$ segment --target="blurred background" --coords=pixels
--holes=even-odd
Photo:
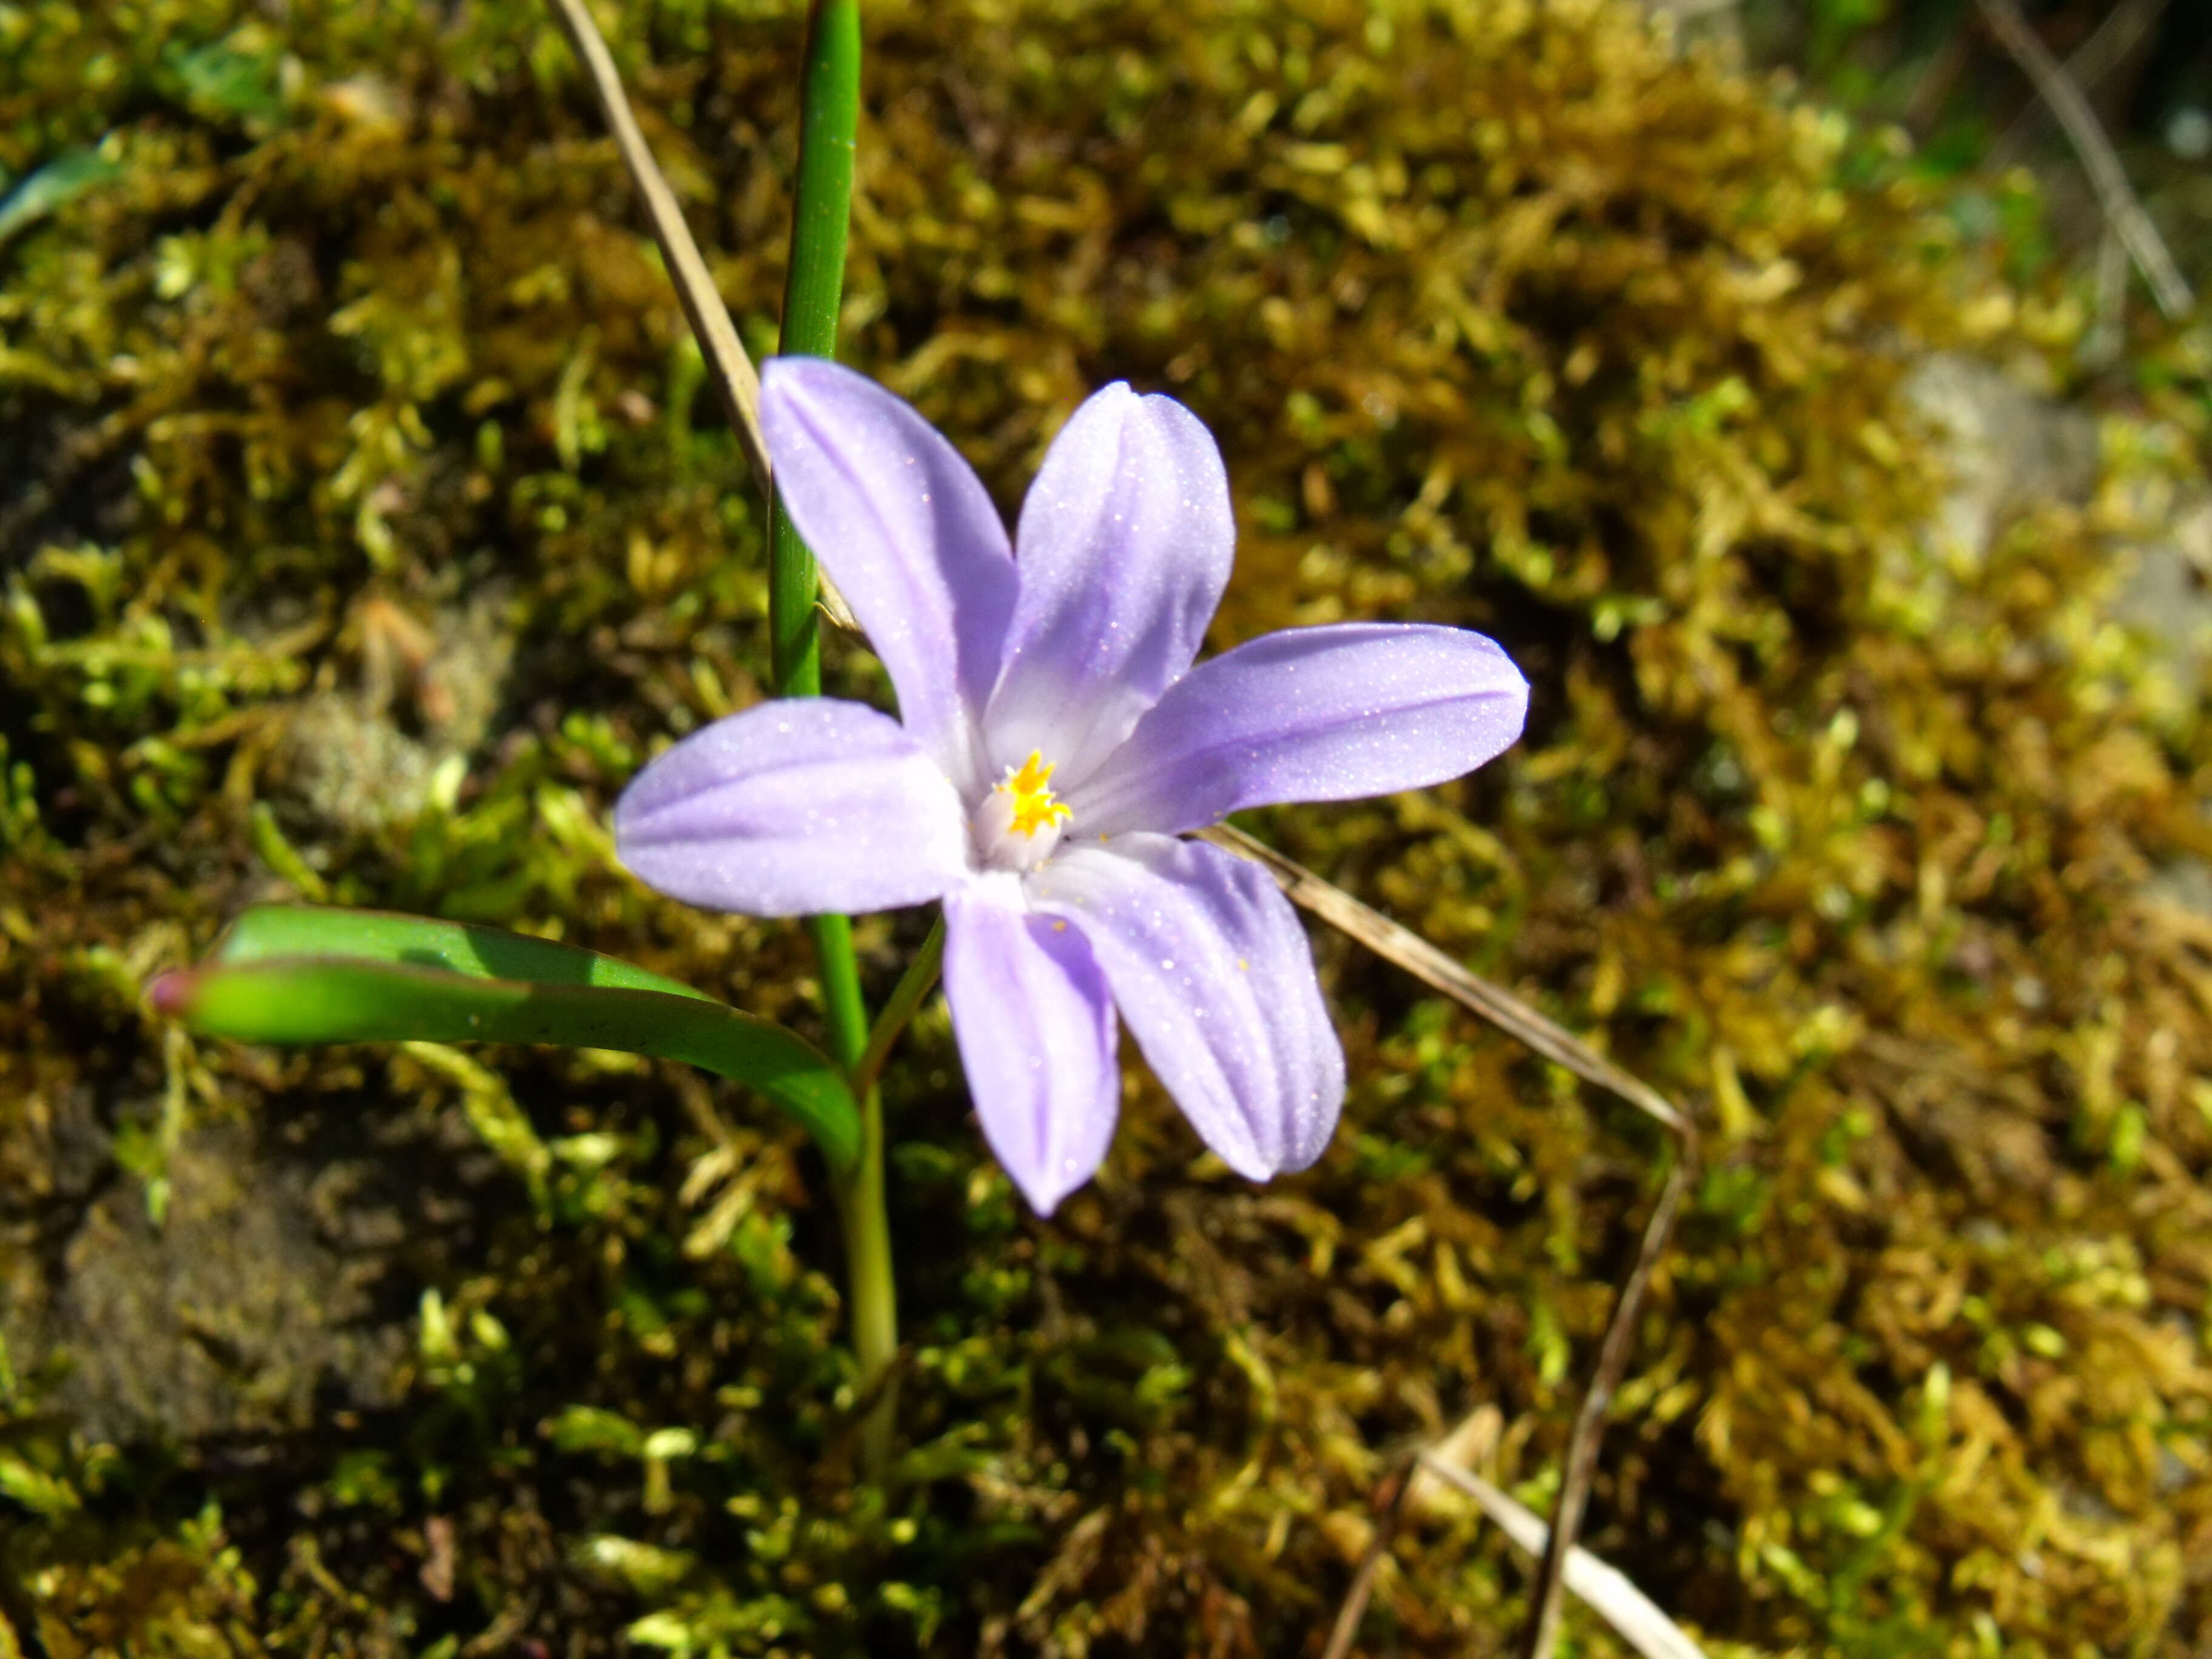
[[[1993,215],[2003,210],[1988,190],[2016,167],[2030,171],[2037,185],[2039,237],[2025,236],[2019,258],[2089,258],[2106,228],[2087,173],[2051,111],[1975,3],[1885,4],[1847,0],[1838,5],[1761,4],[1686,9],[1705,27],[1731,32],[1753,61],[1800,75],[1826,99],[1863,118],[1896,123],[1913,137],[1922,167],[1967,185],[1960,210]],[[2208,204],[2205,163],[2212,149],[2212,22],[2199,8],[2170,0],[2119,0],[2118,4],[2027,5],[2021,13],[2084,96],[2146,208],[2195,286],[2203,287]]]
[[[1343,1131],[1318,1169],[1255,1189],[1207,1158],[1131,1054],[1120,1140],[1099,1181],[1040,1223],[983,1153],[939,1005],[887,1073],[906,1366],[894,1479],[857,1485],[835,1230],[811,1153],[743,1091],[626,1056],[425,1045],[284,1053],[193,1039],[145,1006],[142,987],[264,898],[376,905],[515,927],[628,957],[812,1030],[806,945],[790,927],[686,912],[622,873],[604,827],[614,793],[659,746],[763,695],[763,514],[565,40],[532,0],[3,0],[0,24],[0,1656],[1318,1655],[1396,1460],[1432,1440],[1540,1511],[1668,1151],[1651,1127],[1332,934],[1314,937],[1353,1076]],[[1212,646],[1280,625],[1371,617],[1461,623],[1504,641],[1535,688],[1525,741],[1475,777],[1414,797],[1256,815],[1248,827],[1540,1007],[1697,1114],[1705,1156],[1611,1416],[1584,1540],[1718,1656],[2212,1652],[2212,856],[2204,688],[2212,349],[2201,299],[2161,307],[2001,24],[2069,70],[2183,283],[2212,284],[2212,21],[2200,3],[1687,3],[966,0],[870,6],[846,352],[951,433],[1010,508],[1061,420],[1114,377],[1182,398],[1220,438],[1240,519],[1239,565]],[[804,15],[784,0],[640,0],[597,9],[647,130],[754,353],[775,346]],[[1525,1613],[1528,1563],[1469,1504],[1424,1487],[1390,1545],[1358,1652],[1503,1655]],[[861,924],[871,995],[888,991],[926,916]],[[872,659],[833,644],[833,690],[886,701]],[[1577,1607],[1571,1652],[1626,1651]]]

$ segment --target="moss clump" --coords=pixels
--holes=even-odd
[[[560,933],[804,1022],[807,958],[791,929],[683,912],[629,885],[610,861],[603,808],[653,744],[757,697],[764,653],[757,507],[557,34],[526,0],[421,7],[24,1],[0,13],[0,169],[97,145],[114,173],[0,246],[4,850],[0,850],[0,1267],[28,1299],[65,1297],[67,1253],[94,1194],[168,1193],[170,1158],[214,1121],[291,1170],[303,1227],[349,1262],[359,1345],[408,1340],[397,1403],[321,1399],[311,1427],[94,1444],[64,1414],[68,1354],[15,1337],[0,1463],[7,1619],[146,1652],[165,1618],[202,1651],[616,1653],[630,1639],[679,1652],[1297,1652],[1328,1621],[1390,1449],[1486,1406],[1474,1453],[1539,1503],[1651,1181],[1648,1136],[1380,966],[1322,941],[1356,1079],[1343,1134],[1316,1173],[1255,1191],[1213,1166],[1141,1079],[1106,1175],[1047,1225],[1026,1218],[971,1132],[940,1012],[892,1070],[910,1448],[888,1493],[857,1493],[823,1197],[805,1156],[741,1098],[668,1069],[545,1054],[260,1054],[185,1042],[148,1021],[134,992],[250,897],[283,887]],[[1506,641],[1538,688],[1528,740],[1474,781],[1419,797],[1268,818],[1266,831],[1703,1107],[1717,1146],[1620,1402],[1589,1541],[1720,1646],[1856,1654],[2182,1648],[2212,1623],[2206,1302],[2212,927],[2145,883],[2205,850],[2196,708],[2102,611],[2124,477],[2162,465],[2157,432],[2118,430],[2106,493],[2012,513],[1986,547],[1939,544],[1934,450],[1899,386],[1928,349],[2030,352],[2065,336],[2067,310],[2000,288],[1883,149],[1599,5],[987,5],[875,12],[848,332],[852,353],[960,438],[1006,501],[1091,385],[1121,374],[1183,396],[1222,437],[1244,538],[1219,643],[1282,623],[1389,614],[1471,623]],[[617,49],[746,332],[764,346],[780,279],[799,20],[786,9],[673,3],[630,9]],[[1494,1534],[1440,1506],[1402,1536],[1370,1627],[1395,1651],[1501,1652],[1523,1581]],[[908,916],[862,929],[879,994],[917,930]],[[154,1559],[191,1565],[167,1599],[132,1598]],[[846,653],[842,689],[880,696],[873,665]]]

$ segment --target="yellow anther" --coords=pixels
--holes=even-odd
[[[1072,817],[1069,809],[1057,800],[1048,786],[1054,765],[1044,762],[1040,750],[1034,750],[1019,769],[1009,767],[997,790],[1006,794],[1012,811],[1010,831],[1030,837],[1048,825],[1062,825]]]

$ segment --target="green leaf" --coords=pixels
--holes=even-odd
[[[33,173],[0,202],[0,245],[37,220],[98,185],[118,176],[122,169],[95,149],[81,148],[67,151]]]
[[[579,1553],[585,1563],[651,1599],[664,1595],[692,1571],[697,1559],[690,1553],[667,1549],[616,1535],[597,1534],[586,1539]]]
[[[276,958],[332,957],[406,966],[441,968],[471,977],[651,991],[720,1005],[694,988],[630,963],[580,948],[488,927],[391,912],[308,905],[267,905],[243,912],[218,941],[210,960],[236,966]]]
[[[729,1007],[691,988],[610,957],[496,929],[380,912],[308,907],[264,907],[242,915],[204,965],[157,980],[149,993],[157,1008],[208,1034],[276,1045],[379,1041],[489,1041],[613,1049],[684,1061],[753,1088],[788,1113],[814,1137],[841,1180],[859,1154],[859,1115],[846,1081],[824,1055],[788,1029]]]
[[[283,106],[277,82],[277,62],[275,53],[244,51],[228,42],[216,42],[191,51],[174,52],[167,59],[189,107],[199,114],[265,120],[280,113]]]
[[[557,1449],[565,1452],[587,1451],[609,1455],[634,1458],[642,1455],[645,1445],[644,1431],[626,1418],[606,1409],[580,1404],[568,1406],[546,1431]]]
[[[35,1514],[51,1520],[81,1506],[77,1493],[66,1483],[12,1453],[0,1452],[0,1497],[9,1498]]]
[[[305,896],[319,902],[327,896],[327,884],[286,838],[272,809],[265,801],[255,801],[249,814],[250,832],[257,852],[271,871]]]

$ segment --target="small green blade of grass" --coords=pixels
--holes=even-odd
[[[95,186],[119,176],[121,168],[95,149],[87,147],[66,151],[29,175],[10,192],[0,197],[0,245],[41,218]]]
[[[784,1027],[731,1008],[684,985],[612,958],[498,930],[374,912],[273,906],[243,915],[205,964],[157,979],[149,992],[155,1008],[206,1034],[276,1045],[389,1041],[484,1041],[605,1048],[684,1061],[758,1091],[809,1131],[841,1179],[859,1155],[859,1114],[844,1078],[818,1050]]]
[[[437,968],[469,977],[647,991],[712,1002],[703,992],[630,963],[583,949],[495,928],[391,912],[305,905],[270,905],[246,910],[217,942],[212,961],[240,966],[273,958],[334,957],[404,966]]]

